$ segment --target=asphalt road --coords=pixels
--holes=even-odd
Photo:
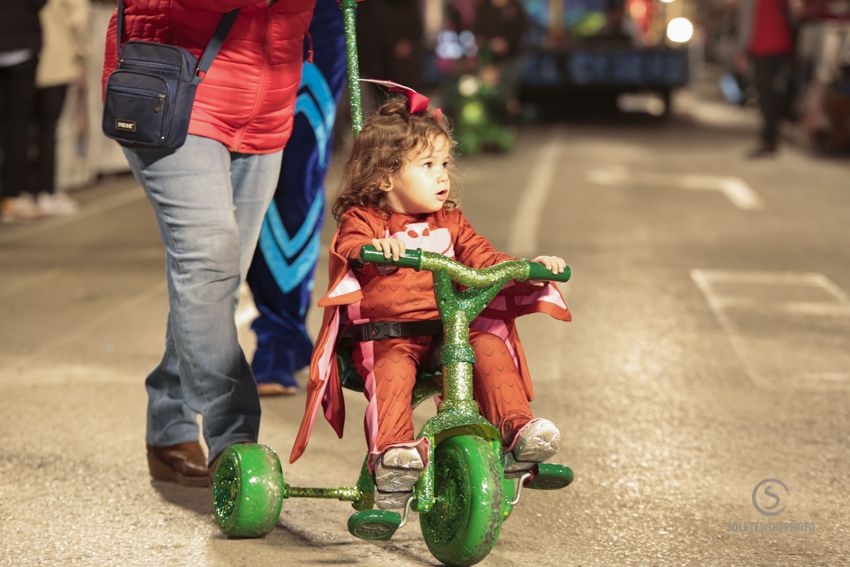
[[[575,469],[576,481],[563,492],[526,492],[484,565],[845,565],[850,563],[850,413],[850,165],[787,147],[776,160],[751,162],[741,158],[753,138],[753,121],[733,111],[684,98],[670,123],[638,118],[603,123],[583,122],[524,130],[515,154],[464,159],[461,163],[463,208],[478,229],[500,247],[521,255],[559,254],[573,267],[573,280],[563,288],[575,318],[566,325],[540,315],[524,318],[521,329],[537,392],[533,410],[559,424],[565,437],[560,460]],[[76,194],[85,203],[80,216],[31,225],[0,226],[0,448],[0,565],[434,565],[414,520],[388,544],[356,541],[345,529],[350,507],[334,501],[286,501],[277,529],[262,540],[227,540],[210,516],[209,491],[150,482],[144,457],[144,375],[160,358],[166,305],[162,254],[150,209],[132,178],[117,176]],[[304,459],[283,469],[290,483],[330,487],[355,483],[362,457],[362,399],[348,392],[349,422],[345,439],[339,442],[326,425],[319,424]],[[261,440],[287,456],[304,407],[302,397],[265,400]],[[253,339],[245,323],[241,333],[250,352]],[[315,287],[327,285],[324,260]]]

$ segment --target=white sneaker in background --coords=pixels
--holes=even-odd
[[[44,215],[37,206],[33,197],[28,193],[23,193],[16,197],[11,197],[3,199],[0,208],[0,221],[7,223],[35,221]]]
[[[76,214],[79,210],[79,203],[63,192],[58,192],[54,194],[44,193],[39,193],[37,200],[37,205],[38,209],[42,214],[50,216],[64,216]]]

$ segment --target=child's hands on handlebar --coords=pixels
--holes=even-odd
[[[386,275],[394,272],[400,267],[406,267],[418,270],[424,269],[433,271],[454,266],[455,270],[497,274],[491,270],[498,270],[497,266],[491,266],[484,270],[476,270],[436,253],[424,252],[418,249],[408,251],[403,242],[389,237],[371,239],[371,246],[361,246],[360,259],[364,262],[370,262],[378,265],[379,273]],[[549,281],[567,282],[570,278],[571,272],[564,259],[556,256],[539,256],[532,260],[524,259],[500,263],[499,266],[511,266],[507,269],[517,269],[511,277],[519,281],[526,281],[537,287],[542,287]],[[464,282],[462,278],[456,281],[475,287],[487,287],[481,281],[471,284]],[[527,265],[527,271],[523,274],[523,270]]]
[[[566,267],[566,263],[564,259],[554,256],[538,256],[532,260],[532,261],[541,263],[554,274],[558,274],[564,272]],[[533,285],[539,287],[545,286],[547,282],[542,280],[528,280]]]
[[[372,245],[388,259],[391,257],[396,262],[405,252],[405,244],[399,240],[387,237],[382,239],[372,238]]]

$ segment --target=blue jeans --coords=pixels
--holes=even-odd
[[[240,442],[256,442],[259,430],[260,406],[252,371],[238,342],[235,318],[239,287],[244,279],[255,249],[263,217],[275,190],[280,170],[282,152],[258,155],[232,153],[223,144],[211,139],[190,135],[183,146],[173,153],[154,150],[123,149],[136,178],[143,187],[154,209],[165,249],[169,305],[165,352],[161,362],[147,378],[148,406],[146,443],[162,447],[199,439],[196,414],[202,414],[204,434],[211,462],[229,445]]]

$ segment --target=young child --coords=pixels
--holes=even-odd
[[[419,248],[443,254],[477,269],[515,258],[496,251],[487,239],[476,233],[454,202],[451,186],[453,140],[447,122],[438,111],[428,111],[426,98],[414,92],[409,101],[393,98],[368,119],[355,141],[345,171],[342,189],[332,209],[340,226],[331,244],[330,288],[319,304],[327,308],[312,361],[306,412],[289,461],[293,462],[303,453],[320,406],[341,438],[344,412],[334,349],[340,337],[350,346],[355,366],[365,382],[364,393],[369,401],[364,422],[370,457],[367,462],[376,480],[376,502],[380,508],[402,507],[427,462],[427,440],[414,438],[411,402],[417,367],[428,361],[439,340],[439,319],[430,272],[362,264],[358,260],[361,246],[371,244],[396,260],[407,249]],[[509,285],[473,324],[469,336],[475,353],[474,394],[484,417],[498,427],[503,437],[509,471],[525,470],[557,453],[560,434],[553,422],[534,417],[528,403],[533,393],[513,320],[516,316],[540,310],[565,321],[571,316],[556,286],[538,282]],[[402,336],[369,340],[387,328],[386,322],[404,322]],[[535,259],[557,274],[566,268],[562,258],[543,255]]]

